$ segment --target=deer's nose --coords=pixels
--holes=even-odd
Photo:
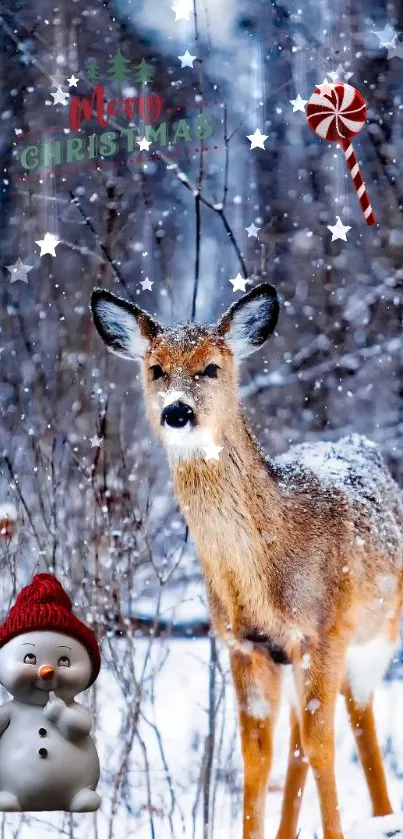
[[[55,673],[55,669],[53,666],[47,665],[43,665],[39,668],[38,673],[39,677],[43,680],[47,681],[53,678],[53,677]]]
[[[178,402],[173,403],[164,408],[161,415],[161,425],[165,424],[173,428],[182,428],[189,422],[191,422],[194,417],[194,412],[189,406],[179,400]]]

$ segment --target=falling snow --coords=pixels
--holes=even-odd
[[[83,0],[57,7],[48,0],[5,9],[0,34],[5,78],[0,101],[2,166],[1,203],[3,285],[0,321],[0,549],[3,619],[14,594],[37,570],[56,570],[83,618],[95,624],[102,640],[103,672],[91,697],[102,764],[101,791],[103,802],[97,823],[83,813],[69,825],[62,814],[6,815],[3,826],[4,839],[73,835],[79,839],[150,838],[201,839],[207,783],[210,725],[214,725],[215,747],[211,785],[212,839],[241,835],[242,771],[237,716],[226,651],[218,644],[218,665],[212,655],[206,594],[194,547],[175,502],[167,462],[146,421],[139,366],[107,355],[92,326],[88,304],[93,286],[103,286],[145,308],[162,323],[215,322],[226,308],[262,279],[277,286],[282,308],[275,335],[262,351],[249,357],[239,372],[241,392],[256,438],[274,461],[284,488],[308,487],[312,474],[329,493],[342,493],[352,508],[369,510],[382,547],[392,551],[403,537],[391,517],[379,516],[378,505],[401,504],[383,463],[403,485],[402,338],[403,208],[403,39],[398,4],[355,4],[353,16],[343,0],[283,3],[180,0],[163,4],[118,0],[112,5]],[[133,77],[120,85],[102,77],[102,69],[118,49],[138,68],[143,58],[154,71],[148,90],[163,97],[164,121],[190,131],[191,141],[161,145],[151,122],[122,123],[117,112],[106,129],[90,118],[82,128],[86,157],[83,161],[68,119],[71,96],[89,96],[88,67],[99,68],[107,102],[146,96],[146,88]],[[305,108],[316,84],[341,74],[367,99],[367,122],[354,144],[379,224],[366,227],[341,150],[318,139],[306,124]],[[380,839],[403,836],[402,815],[371,819],[367,793],[341,700],[336,717],[336,769],[345,839]],[[397,649],[386,681],[375,694],[375,711],[393,805],[401,811],[403,762],[402,707],[402,652]],[[289,742],[288,707],[280,707],[266,820],[266,837],[276,836]],[[321,836],[316,792],[311,772],[301,805],[301,839]],[[91,134],[116,128],[128,131],[118,155],[89,156]],[[48,166],[23,168],[22,149],[42,148],[49,144]],[[381,573],[377,581],[379,603],[394,593],[395,576]],[[213,134],[203,140],[195,134],[196,117],[212,116]],[[187,334],[181,326],[169,328],[168,339],[181,354]],[[77,160],[56,162],[58,140],[65,155],[76,148]],[[193,349],[207,330],[195,324],[189,340]],[[225,412],[225,389],[218,380],[217,411]],[[221,454],[201,435],[198,442],[214,459]],[[354,547],[364,556],[368,540],[358,532]],[[254,711],[268,711],[262,700],[255,698]],[[301,663],[309,679],[310,659],[305,654]]]

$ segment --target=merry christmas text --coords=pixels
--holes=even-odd
[[[40,167],[50,168],[68,163],[75,163],[98,158],[109,158],[120,153],[126,153],[130,154],[139,151],[138,139],[144,138],[152,144],[149,151],[153,151],[157,148],[195,141],[203,141],[213,136],[214,126],[212,117],[205,114],[200,114],[193,118],[180,119],[174,123],[162,122],[157,125],[144,124],[115,131],[106,131],[100,134],[94,133],[87,136],[64,137],[57,140],[47,141],[41,144],[29,145],[20,150],[20,159],[22,166],[25,170],[34,170]]]

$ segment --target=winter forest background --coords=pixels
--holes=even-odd
[[[170,0],[80,0],[73,2],[2,0],[0,21],[2,190],[0,219],[2,260],[0,356],[1,619],[19,590],[37,570],[54,571],[73,598],[77,612],[94,626],[102,642],[103,671],[90,697],[101,764],[102,810],[95,816],[52,814],[0,816],[1,839],[66,836],[76,839],[169,839],[221,839],[240,836],[241,771],[235,709],[225,650],[210,637],[203,584],[194,551],[173,498],[167,463],[146,425],[136,366],[108,355],[94,330],[88,307],[91,289],[99,284],[136,301],[164,320],[214,320],[237,295],[228,281],[238,273],[265,277],[277,287],[283,305],[277,334],[266,351],[251,357],[243,368],[242,392],[253,427],[267,452],[274,456],[296,442],[319,438],[333,439],[356,430],[378,442],[397,480],[403,482],[403,358],[401,332],[403,305],[403,44],[402,4],[395,0],[309,0],[194,0],[188,21],[173,11]],[[183,144],[191,150],[176,157],[177,146],[163,148],[161,157],[121,153],[89,173],[73,165],[24,181],[18,132],[45,130],[54,141],[53,125],[68,127],[68,105],[52,104],[53,77],[71,94],[90,95],[84,71],[91,59],[103,67],[119,48],[135,67],[144,59],[155,69],[148,88],[163,95],[173,121],[203,112],[204,102],[218,101],[209,151],[196,152],[197,140]],[[354,142],[379,226],[366,228],[340,149],[313,136],[302,112],[293,112],[290,100],[306,98],[341,61],[368,103],[368,124]],[[402,665],[397,659],[375,702],[395,810],[403,807]],[[348,836],[370,836],[368,798],[342,707],[338,719],[338,772],[343,820]],[[287,712],[283,709],[277,732],[277,755],[269,793],[268,838],[276,834],[287,748]],[[313,839],[320,826],[312,778],[305,793],[300,839]],[[103,77],[107,99],[144,93],[141,84],[129,80],[119,85]],[[55,256],[40,256],[37,243],[49,231],[59,238]],[[29,265],[28,282],[13,282],[7,267],[20,258]],[[337,214],[350,229],[346,241],[330,241]],[[252,149],[246,137],[258,128],[267,136],[264,149]],[[196,57],[193,67],[182,67],[179,58],[187,50]],[[71,73],[80,79],[77,90],[66,85]],[[252,222],[260,229],[257,238],[246,233]],[[98,128],[94,119],[86,124],[87,135]],[[139,285],[147,276],[153,284],[150,291]]]

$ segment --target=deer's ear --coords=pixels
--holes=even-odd
[[[277,323],[279,312],[279,303],[275,288],[268,284],[261,284],[250,291],[234,303],[223,316],[218,324],[218,332],[225,340],[237,360],[241,360],[260,348],[274,331]]]
[[[118,297],[105,289],[95,289],[92,294],[91,305],[95,325],[101,337],[106,344],[109,350],[122,357],[131,359],[142,357],[162,328],[150,315],[135,304]]]

